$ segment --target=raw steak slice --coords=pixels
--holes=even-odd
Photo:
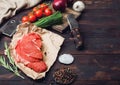
[[[15,49],[16,49],[16,52],[18,56],[17,57],[17,61],[20,62],[26,63],[27,60],[29,64],[30,61],[31,62],[35,62],[39,61],[43,59],[42,51],[41,50],[42,44],[41,37],[36,33],[30,33],[28,34],[23,36],[23,38],[17,42],[17,45]]]
[[[39,73],[40,71],[40,73],[43,72],[47,70],[47,67],[44,61],[39,61],[41,62],[36,62],[27,64],[26,66],[30,68]]]

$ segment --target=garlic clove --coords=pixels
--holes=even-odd
[[[81,1],[76,1],[73,5],[73,10],[80,12],[84,10],[85,8],[85,4]]]

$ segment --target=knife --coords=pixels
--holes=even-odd
[[[0,35],[4,34],[5,35],[11,37],[13,37],[11,36],[15,33],[17,25],[19,24],[19,20],[18,22],[16,19],[12,19],[10,20],[6,23],[0,28]]]
[[[81,49],[83,46],[83,42],[82,38],[80,34],[79,28],[79,24],[75,19],[73,14],[68,14],[67,16],[67,20],[70,27],[71,32],[75,45],[76,49]]]

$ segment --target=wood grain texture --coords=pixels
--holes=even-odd
[[[70,85],[120,85],[120,0],[81,0],[86,4],[86,8],[78,19],[80,26],[80,31],[82,36],[84,40],[84,46],[83,50],[76,50],[75,47],[74,42],[69,39],[70,37],[70,30],[68,30],[62,34],[57,32],[52,29],[50,29],[50,30],[59,34],[65,38],[64,44],[63,44],[58,56],[65,53],[69,53],[73,55],[75,59],[75,61],[70,65],[65,65],[58,62],[58,60],[56,61],[50,70],[47,74],[45,78],[35,81],[27,77],[21,72],[25,78],[25,80],[21,79],[22,78],[17,77],[2,67],[0,67],[0,85],[49,85],[57,85],[53,79],[52,75],[56,69],[64,67],[69,67],[74,69],[78,75],[75,81]],[[5,37],[6,36],[1,36],[0,41],[0,54],[2,55],[4,51],[4,47],[3,45],[5,41],[10,43],[11,38]],[[16,18],[20,19],[28,10],[27,11],[19,13],[15,18]]]
[[[69,26],[67,20],[67,15],[69,14],[73,14],[76,20],[81,14],[81,12],[77,12],[75,11],[71,8],[66,8],[65,12],[63,14],[62,12],[63,18],[63,24],[51,26],[53,27],[51,28],[59,32],[64,33],[62,32],[66,31],[67,27]]]

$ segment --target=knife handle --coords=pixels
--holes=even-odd
[[[0,30],[0,37],[2,34],[2,30]]]
[[[72,34],[75,45],[76,49],[81,49],[83,45],[83,41],[79,31],[79,28],[75,28],[71,30],[71,34]]]

